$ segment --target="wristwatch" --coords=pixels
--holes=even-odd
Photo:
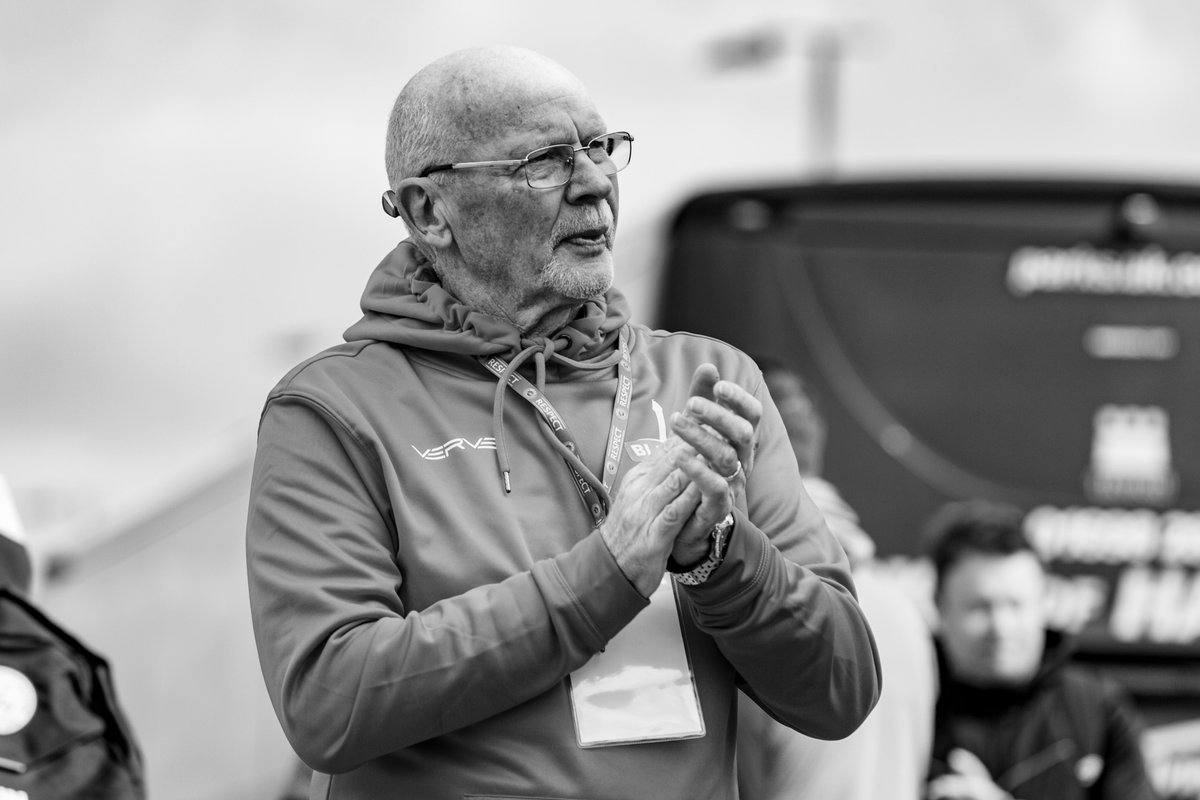
[[[682,584],[692,586],[703,584],[724,560],[727,546],[735,524],[733,516],[731,512],[727,516],[715,525],[710,534],[710,548],[707,558],[695,567],[686,572],[671,574],[675,581]]]

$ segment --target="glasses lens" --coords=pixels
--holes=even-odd
[[[600,136],[590,142],[587,149],[588,156],[599,166],[605,174],[612,175],[623,169],[629,164],[631,155],[631,143],[632,139],[628,133],[622,132],[614,132]]]
[[[574,151],[570,145],[555,145],[533,151],[527,157],[525,171],[528,184],[533,188],[551,188],[565,184],[570,180]]]

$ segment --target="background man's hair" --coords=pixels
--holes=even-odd
[[[924,550],[932,561],[935,572],[935,596],[939,596],[947,573],[960,561],[970,555],[1010,555],[1023,552],[1037,554],[1026,534],[1024,526],[1025,513],[1014,506],[981,499],[947,503],[935,513],[926,524],[923,536]]]

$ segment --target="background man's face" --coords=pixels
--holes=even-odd
[[[940,637],[952,671],[959,678],[976,685],[1019,684],[1031,679],[1040,665],[1044,647],[1045,608],[1044,603],[1045,574],[1035,555],[1027,551],[1009,555],[968,554],[946,573],[938,600],[941,622]]]

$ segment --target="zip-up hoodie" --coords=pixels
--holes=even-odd
[[[880,678],[873,640],[854,596],[846,559],[803,489],[787,436],[752,361],[732,347],[704,337],[654,331],[628,323],[627,303],[615,290],[587,305],[553,338],[527,341],[506,321],[466,308],[440,286],[430,267],[406,241],[374,271],[363,297],[363,317],[338,345],[297,366],[270,392],[262,415],[248,520],[247,555],[254,630],[268,692],[294,750],[315,770],[312,798],[565,798],[595,800],[734,798],[733,753],[737,684],[777,718],[813,736],[838,739],[856,728],[877,699]],[[706,361],[765,402],[756,455],[725,560],[704,585],[680,588],[681,622],[707,734],[699,739],[592,748],[577,745],[568,676],[597,653],[649,603],[620,572],[577,488],[575,473],[606,497],[600,479],[618,384],[618,333],[627,334],[634,383],[614,495],[620,494],[620,476],[666,434],[665,419],[685,405],[692,372]],[[496,356],[541,388],[577,442],[574,472],[567,452],[529,402],[481,365],[479,356]]]

